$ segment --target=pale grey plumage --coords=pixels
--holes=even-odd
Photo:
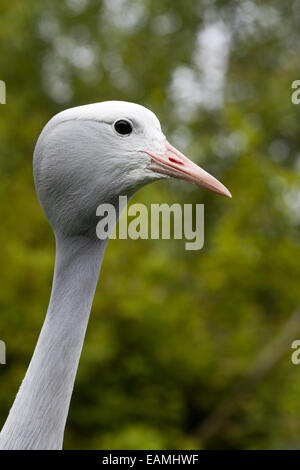
[[[28,370],[0,435],[0,449],[62,449],[64,430],[77,369],[98,277],[107,241],[100,241],[96,235],[97,216],[96,211],[100,203],[113,203],[118,213],[118,195],[124,195],[129,198],[142,186],[160,178],[171,176],[180,177],[221,194],[231,197],[227,188],[169,144],[162,132],[157,118],[152,112],[137,104],[111,101],[69,109],[60,113],[50,120],[39,137],[34,154],[34,178],[38,196],[55,235],[56,243],[56,257],[53,283],[50,301],[45,321]],[[132,124],[132,132],[126,136],[117,133],[113,122],[120,119],[125,119]]]
[[[34,155],[34,177],[38,196],[55,234],[56,242],[56,255],[55,270],[51,297],[45,321],[30,365],[0,436],[0,449],[62,449],[64,430],[76,373],[94,294],[106,243],[96,238],[96,209],[101,202],[115,202],[119,194],[131,196],[140,186],[163,176],[146,169],[151,159],[140,151],[147,141],[159,151],[164,139],[158,120],[152,112],[136,104],[120,102],[106,102],[71,109],[56,115],[45,127],[38,140]],[[112,128],[114,120],[124,117],[133,121],[136,134],[130,140],[115,134]]]

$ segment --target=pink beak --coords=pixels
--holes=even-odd
[[[164,154],[153,154],[149,151],[145,151],[152,159],[148,167],[148,168],[155,172],[186,180],[208,189],[214,192],[232,198],[231,194],[225,186],[215,178],[190,160],[167,141]]]

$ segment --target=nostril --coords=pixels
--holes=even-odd
[[[183,163],[182,162],[170,157],[169,158],[168,157],[169,161],[176,164],[183,165]]]

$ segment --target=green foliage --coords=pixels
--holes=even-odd
[[[143,189],[133,201],[205,203],[205,247],[199,252],[185,252],[183,241],[111,240],[106,254],[74,391],[65,439],[65,448],[185,449],[206,448],[282,448],[299,447],[300,425],[299,372],[290,360],[290,343],[281,359],[236,407],[218,432],[206,439],[197,432],[205,419],[247,374],[260,351],[278,334],[299,304],[300,258],[299,229],[300,107],[291,103],[291,83],[299,77],[300,11],[297,1],[198,1],[162,0],[158,2],[127,0],[48,0],[2,0],[0,8],[0,78],[7,84],[7,105],[0,105],[0,187],[1,241],[0,336],[7,344],[7,366],[1,366],[0,417],[4,421],[27,367],[44,318],[50,292],[54,257],[53,236],[35,195],[31,166],[34,144],[43,126],[52,115],[67,107],[110,99],[122,99],[146,105],[158,114],[169,140],[224,182],[234,195],[231,201],[183,183],[161,182]],[[211,73],[223,75],[219,88],[221,100],[214,104],[180,95],[174,84],[174,76],[180,70],[199,81],[205,93],[205,77],[209,72],[209,56],[203,63],[203,48],[209,48],[214,37],[200,35],[211,23],[227,33],[227,52]],[[187,80],[184,87],[191,93],[191,83]]]

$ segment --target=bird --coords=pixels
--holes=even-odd
[[[231,197],[229,190],[218,180],[194,163],[169,143],[162,131],[159,120],[152,111],[139,104],[121,101],[105,101],[66,109],[53,116],[42,130],[35,147],[33,158],[33,174],[37,196],[54,233],[56,249],[52,288],[46,316],[28,369],[0,434],[0,449],[15,450],[62,450],[65,427],[76,375],[94,295],[108,238],[101,241],[96,234],[97,217],[96,210],[100,203],[111,203],[117,208],[119,195],[125,195],[130,199],[141,187],[158,180],[172,177],[186,180],[225,196]]]

